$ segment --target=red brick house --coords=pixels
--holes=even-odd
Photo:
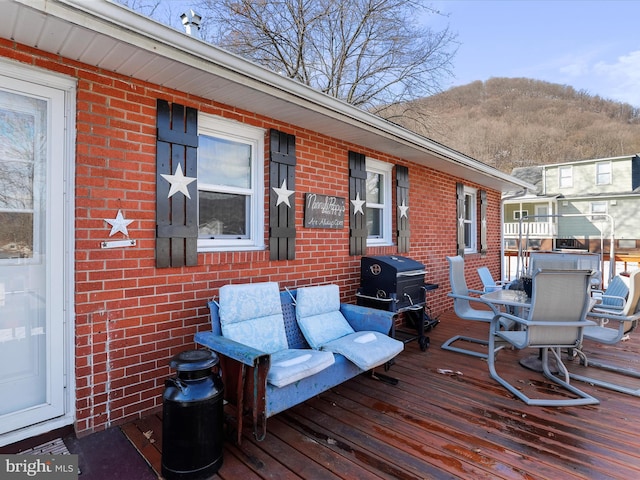
[[[354,303],[362,255],[401,254],[426,264],[427,280],[442,286],[429,296],[435,312],[449,309],[446,256],[464,250],[470,269],[487,264],[498,276],[501,256],[500,193],[531,186],[450,149],[175,30],[106,1],[54,0],[43,2],[12,0],[1,3],[0,49],[0,446],[72,423],[80,436],[147,414],[161,406],[164,379],[172,374],[167,361],[177,352],[194,347],[193,334],[208,327],[206,302],[227,282],[278,281],[282,288],[325,283],[339,284],[344,301]],[[313,215],[313,203],[328,206],[318,218]]]

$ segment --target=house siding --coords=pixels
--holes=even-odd
[[[0,56],[77,78],[77,123],[75,161],[75,320],[76,431],[79,435],[98,431],[161,408],[164,380],[173,374],[167,365],[171,357],[182,350],[194,348],[193,334],[208,327],[207,301],[217,295],[218,287],[231,282],[276,281],[289,288],[315,284],[334,283],[340,286],[343,301],[354,303],[360,275],[360,256],[349,256],[348,217],[345,213],[345,228],[337,230],[303,228],[304,193],[311,192],[349,198],[348,150],[353,150],[384,162],[408,167],[409,179],[410,252],[402,254],[426,264],[428,282],[438,283],[441,288],[428,294],[430,306],[436,314],[450,308],[448,270],[445,256],[456,254],[456,183],[458,178],[353,144],[320,135],[301,126],[287,124],[201,98],[197,98],[16,44],[0,39]],[[276,129],[296,136],[296,260],[270,261],[268,250],[198,253],[198,266],[175,268],[155,268],[156,217],[156,102],[159,98],[265,129],[265,151],[268,151],[269,129]],[[480,287],[474,268],[487,264],[496,278],[500,273],[500,191],[487,190],[488,253],[466,256],[470,288]],[[135,247],[102,249],[100,242],[122,238],[109,236],[109,228],[104,219],[114,218],[119,209],[132,222],[128,227],[129,238],[137,241]],[[396,245],[367,249],[367,255],[398,254]],[[268,218],[269,189],[265,187],[265,218]],[[268,175],[268,158],[265,158],[265,179]],[[465,182],[472,187],[485,190],[483,186]],[[268,229],[265,224],[265,241],[268,245]]]
[[[559,183],[559,166],[550,166],[545,169],[545,194],[549,195],[562,194],[566,196],[600,194],[615,194],[623,192],[632,192],[633,176],[632,164],[629,157],[610,160],[604,159],[600,160],[577,162],[572,165],[573,186],[569,187],[560,188]],[[608,161],[611,165],[611,183],[598,185],[596,182],[597,163],[607,163]]]

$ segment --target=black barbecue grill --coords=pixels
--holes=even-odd
[[[361,285],[356,295],[358,304],[366,306],[405,314],[407,324],[416,328],[418,335],[404,338],[405,342],[415,339],[419,341],[421,349],[425,350],[430,340],[423,333],[437,324],[438,320],[431,317],[426,302],[426,291],[437,288],[437,284],[425,284],[425,266],[421,263],[406,257],[396,255],[380,256],[361,257]]]

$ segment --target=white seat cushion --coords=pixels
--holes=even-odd
[[[337,285],[328,285],[324,286],[302,288],[297,291],[296,302],[296,314],[299,325],[307,341],[313,348],[341,354],[363,370],[369,370],[390,360],[403,350],[404,344],[381,333],[372,331],[355,332],[340,312],[339,289]]]
[[[312,348],[318,349],[326,343],[354,332],[353,328],[349,324],[340,311],[339,287],[335,285],[322,285],[324,286],[305,287],[297,290],[296,299],[296,317],[299,326],[306,340]]]
[[[322,350],[341,354],[347,358],[355,364],[361,369],[366,371],[383,364],[389,361],[399,354],[404,348],[403,342],[396,340],[378,332],[367,331],[350,334],[322,345]]]
[[[220,303],[219,309],[220,323],[223,336],[266,353],[271,353],[287,349],[288,343],[286,335],[278,285],[275,281],[251,284],[232,284],[221,287],[219,291]]]
[[[271,365],[267,377],[268,382],[277,387],[282,387],[300,380],[319,372],[335,363],[334,355],[330,352],[307,349],[288,349],[276,352],[271,355]]]

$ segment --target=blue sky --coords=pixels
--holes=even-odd
[[[518,0],[504,1],[442,0],[430,4],[448,17],[440,20],[431,19],[429,24],[435,27],[448,23],[451,31],[458,33],[459,49],[453,62],[455,79],[443,87],[462,85],[478,80],[486,80],[492,77],[524,77],[570,86],[604,98],[628,103],[640,109],[640,36],[637,32],[640,18],[640,1],[578,1],[544,0],[532,1]]]
[[[570,86],[607,99],[625,102],[640,108],[640,35],[638,31],[640,16],[640,0],[538,0],[534,1],[524,0],[420,0],[447,16],[430,16],[427,20],[429,26],[438,30],[447,25],[458,35],[459,49],[453,63],[455,78],[443,85],[443,89],[493,77],[523,77]],[[157,12],[160,17],[173,19],[177,28],[181,29],[178,16],[199,0],[161,0],[161,5]]]

